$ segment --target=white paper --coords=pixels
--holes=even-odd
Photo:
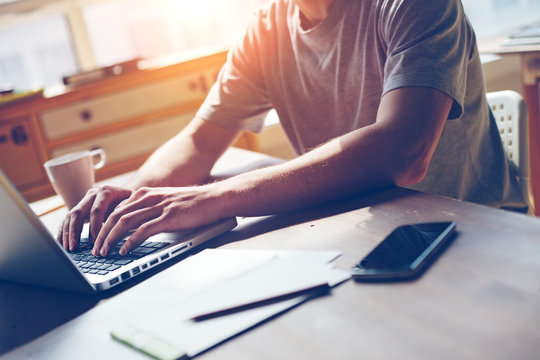
[[[235,308],[277,298],[302,291],[306,291],[318,287],[328,285],[329,274],[333,271],[327,264],[307,263],[298,262],[293,260],[273,257],[262,264],[233,278],[205,289],[184,301],[183,307],[186,311],[187,319],[208,314]]]
[[[187,320],[194,309],[189,307],[191,299],[213,291],[227,293],[225,283],[233,284],[235,288],[256,280],[256,276],[243,276],[247,273],[262,274],[266,271],[278,273],[275,266],[295,261],[295,271],[299,274],[306,272],[318,278],[324,275],[334,284],[349,279],[347,272],[331,268],[327,263],[338,256],[338,252],[281,252],[277,251],[225,250],[216,249],[204,251],[188,258],[142,283],[102,303],[95,308],[32,342],[5,355],[2,359],[44,359],[75,358],[79,360],[102,358],[107,358],[114,354],[115,359],[147,359],[147,357],[111,339],[109,332],[121,324],[127,324],[183,349],[189,356],[193,356],[271,317],[295,306],[308,299],[303,296],[199,322]],[[253,293],[246,292],[241,295],[232,296],[226,301],[253,298]],[[273,290],[277,292],[279,283],[276,279]],[[257,296],[269,296],[260,292]]]

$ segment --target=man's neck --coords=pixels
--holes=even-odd
[[[302,28],[307,29],[315,26],[319,23],[326,17],[328,13],[330,8],[334,2],[334,0],[294,0],[296,4],[299,8],[302,16]]]

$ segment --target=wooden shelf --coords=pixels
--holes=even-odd
[[[0,113],[0,150],[3,155],[0,161],[1,168],[29,202],[54,194],[42,166],[50,158],[64,153],[98,146],[105,148],[110,161],[95,174],[98,180],[133,170],[140,166],[153,150],[175,134],[189,122],[204,99],[226,59],[226,51],[211,54],[160,67],[153,67],[105,78],[79,85],[67,87],[57,95],[33,97],[10,104],[4,104]],[[257,150],[256,137],[244,133],[236,142],[235,146]]]

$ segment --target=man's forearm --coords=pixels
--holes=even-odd
[[[224,206],[224,214],[240,216],[255,216],[279,213],[308,206],[337,198],[341,198],[356,192],[391,186],[394,182],[389,164],[384,164],[381,158],[381,153],[375,156],[369,152],[384,151],[382,147],[374,140],[372,145],[365,146],[359,141],[352,144],[344,144],[356,137],[370,137],[369,130],[363,129],[330,142],[298,158],[285,163],[242,174],[212,185],[216,187],[221,197],[218,206]],[[363,148],[360,152],[359,147]]]
[[[283,164],[240,175],[216,184],[218,194],[223,194],[223,199],[224,215],[254,216],[279,213],[347,196],[356,193],[395,185],[404,186],[418,182],[424,177],[446,120],[452,101],[447,95],[433,89],[421,88],[408,88],[391,91],[384,96],[376,123],[354,131],[335,139],[300,157]]]

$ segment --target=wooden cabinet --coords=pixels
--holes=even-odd
[[[135,157],[146,156],[170,138],[188,124],[195,114],[195,110],[189,112],[154,122],[149,122],[130,127],[126,127],[113,132],[82,140],[75,143],[71,143],[57,147],[51,150],[51,156],[55,157],[70,152],[82,150],[100,148],[104,149],[107,155],[107,163],[112,164],[116,164],[130,159]]]
[[[27,117],[18,117],[20,118],[8,119],[0,123],[0,166],[13,183],[22,187],[29,186],[42,180],[41,162],[35,144],[34,138]]]
[[[225,51],[184,61],[170,65],[143,69],[69,88],[56,96],[36,97],[0,107],[0,132],[1,168],[29,202],[54,194],[41,164],[50,158],[73,151],[100,147],[106,151],[108,160],[106,166],[96,172],[97,179],[113,176],[137,168],[156,148],[183,128],[192,118],[208,92],[226,58]],[[235,145],[255,150],[251,134],[244,134]]]
[[[47,140],[51,141],[78,134],[87,132],[94,129],[110,125],[157,112],[163,109],[189,104],[195,102],[199,104],[206,94],[210,85],[214,82],[216,74],[219,68],[194,73],[193,74],[176,76],[172,78],[150,83],[79,101],[41,112],[40,117],[44,135]]]

